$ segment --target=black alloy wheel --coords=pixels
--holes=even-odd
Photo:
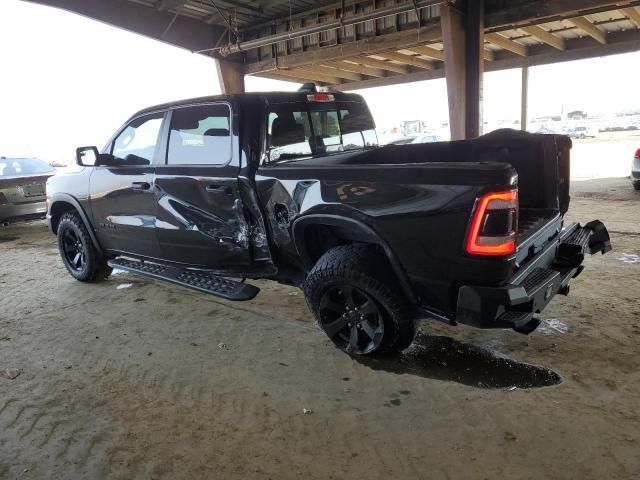
[[[77,272],[81,272],[86,264],[86,247],[75,231],[72,229],[65,229],[62,236],[62,248],[65,262],[68,266],[68,267]]]
[[[80,281],[87,282],[98,282],[107,279],[112,271],[106,259],[95,246],[87,228],[77,212],[73,211],[67,211],[61,217],[57,226],[57,232],[59,251],[64,264],[71,276]]]
[[[303,285],[306,300],[320,328],[338,348],[352,355],[367,355],[391,353],[404,350],[411,344],[416,335],[418,327],[418,319],[409,313],[410,309],[405,298],[397,286],[398,282],[386,257],[376,246],[360,244],[348,244],[335,247],[324,253],[318,260],[307,276]]]
[[[384,321],[380,309],[373,298],[359,288],[347,285],[339,285],[329,288],[321,297],[319,309],[320,315],[320,327],[337,346],[350,353],[359,354],[366,354],[379,348],[384,336]]]

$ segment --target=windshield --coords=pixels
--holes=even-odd
[[[11,176],[32,175],[54,173],[54,168],[42,161],[34,158],[8,158],[2,157],[0,160],[0,176]]]
[[[267,122],[267,133],[268,157],[271,162],[317,155],[374,147],[378,146],[374,123],[365,104],[354,102],[344,102],[310,103],[292,103],[273,106],[268,113]]]

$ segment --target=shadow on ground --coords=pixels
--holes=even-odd
[[[442,336],[428,336],[420,333],[411,348],[403,353],[390,356],[364,357],[358,356],[353,359],[374,370],[382,370],[398,374],[408,374],[433,379],[451,381],[484,389],[537,388],[556,385],[562,382],[560,375],[549,369],[539,366],[524,363],[500,356],[490,350]]]

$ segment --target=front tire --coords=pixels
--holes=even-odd
[[[403,350],[411,344],[417,334],[418,322],[407,314],[407,303],[402,294],[393,286],[398,283],[386,257],[377,251],[376,247],[367,245],[346,245],[331,249],[320,258],[305,280],[303,288],[307,302],[319,326],[337,347],[351,354],[366,354],[395,352]]]
[[[64,264],[70,274],[77,280],[85,282],[98,282],[107,279],[112,272],[112,268],[108,266],[107,261],[96,248],[80,216],[75,212],[66,212],[62,217],[58,225],[57,234],[59,251]]]

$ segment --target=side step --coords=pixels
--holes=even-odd
[[[260,292],[259,288],[253,285],[238,282],[205,272],[182,269],[158,264],[120,258],[108,261],[109,266],[152,278],[163,280],[189,288],[230,300],[237,301],[251,300]]]

